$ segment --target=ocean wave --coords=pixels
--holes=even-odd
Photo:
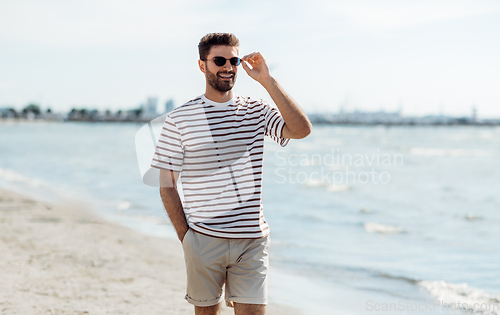
[[[459,284],[442,281],[436,281],[427,280],[423,281],[419,281],[417,284],[428,291],[436,300],[440,300],[445,305],[458,305],[459,302],[462,310],[476,314],[491,315],[496,315],[500,314],[500,295],[493,295],[479,289],[471,287],[465,283]]]
[[[310,179],[306,181],[306,185],[312,187],[323,186],[327,184],[327,183],[324,182],[320,180],[314,179]]]
[[[382,272],[378,272],[376,275],[379,277],[394,280],[399,280],[407,282],[413,284],[418,284],[419,281],[418,280],[402,276],[395,276]]]
[[[329,185],[327,188],[328,191],[331,192],[342,192],[347,191],[351,189],[351,187],[347,185],[337,185],[333,184],[335,185]]]
[[[30,186],[35,187],[40,187],[42,184],[40,180],[27,177],[20,174],[12,170],[8,169],[0,168],[0,179],[2,179],[8,182],[17,182],[30,185]]]
[[[470,212],[465,215],[465,219],[469,221],[473,221],[481,219],[481,217],[479,217]]]
[[[393,234],[404,232],[404,229],[399,227],[389,226],[391,225],[385,225],[373,222],[366,222],[364,225],[365,231],[369,233]]]
[[[427,156],[474,156],[487,157],[492,155],[489,151],[479,150],[475,150],[453,149],[448,149],[428,148],[424,148],[416,147],[410,149],[410,154],[414,155]]]
[[[128,201],[122,201],[118,203],[116,208],[119,210],[124,210],[128,209],[132,207],[132,203]]]

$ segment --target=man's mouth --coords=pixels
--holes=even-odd
[[[219,77],[225,80],[229,80],[233,78],[234,76],[234,74],[230,74],[226,73],[224,74],[219,74]]]

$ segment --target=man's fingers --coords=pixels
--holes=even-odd
[[[254,63],[255,61],[251,58],[242,58],[242,60],[247,62],[250,63]]]
[[[243,67],[249,76],[251,72],[253,78],[256,74],[256,71],[260,72],[260,69],[264,63],[265,60],[260,52],[253,52],[255,53],[248,54],[241,58]]]
[[[244,59],[242,59],[243,61],[248,63],[248,64],[252,66],[252,68],[262,63],[259,59],[258,61],[254,56],[254,58]]]
[[[260,52],[256,52],[246,55],[242,58],[240,59],[247,61],[254,61],[258,59],[260,59],[261,55]]]
[[[246,61],[244,61],[241,63],[244,69],[247,73],[248,74],[251,70],[247,64]]]

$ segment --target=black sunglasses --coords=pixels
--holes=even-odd
[[[237,57],[233,57],[229,59],[219,56],[217,56],[211,59],[215,64],[216,65],[220,67],[225,65],[227,61],[228,60],[229,60],[231,65],[234,66],[239,66],[241,62],[241,59]],[[206,59],[201,59],[204,61],[209,61]]]

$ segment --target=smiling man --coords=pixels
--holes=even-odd
[[[268,66],[263,56],[258,51],[239,58],[239,41],[232,33],[212,33],[203,37],[198,45],[200,58],[198,64],[206,79],[206,92],[167,114],[151,166],[160,169],[160,194],[166,210],[183,246],[187,273],[187,289],[186,300],[195,306],[195,314],[219,314],[224,287],[226,304],[234,309],[236,315],[264,314],[267,301],[267,285],[269,228],[264,217],[261,197],[264,136],[268,136],[284,147],[290,139],[301,139],[310,134],[312,127],[307,117],[297,104],[288,96],[270,74]],[[232,91],[240,64],[248,75],[259,83],[266,89],[278,108],[271,107],[266,102],[236,95]],[[184,198],[184,205],[180,200],[176,184],[180,174]]]

